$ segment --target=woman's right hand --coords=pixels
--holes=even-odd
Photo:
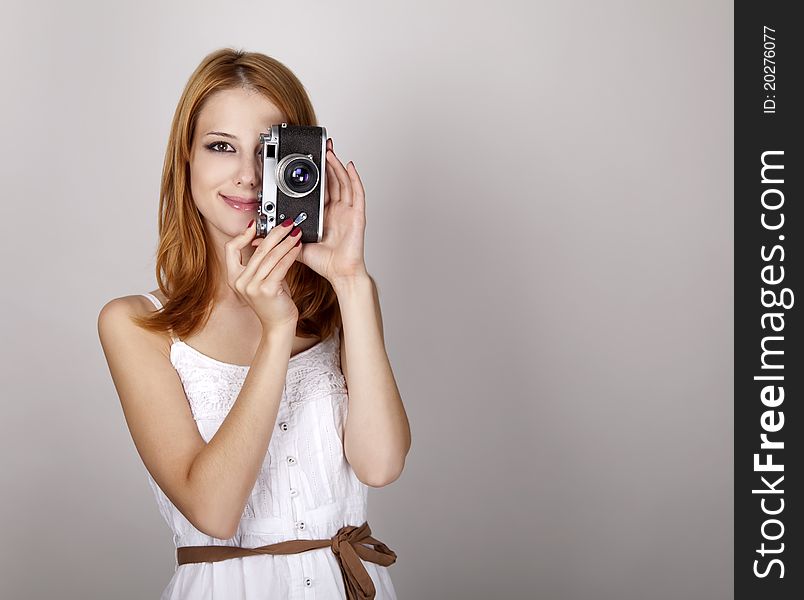
[[[293,222],[288,225],[278,225],[272,228],[254,252],[247,265],[242,264],[241,250],[251,244],[256,234],[256,224],[252,223],[243,233],[225,243],[225,250],[227,273],[227,282],[237,295],[254,310],[262,324],[264,332],[297,323],[299,315],[299,311],[292,299],[285,277],[300,251],[300,228],[296,228],[297,235],[287,235]]]

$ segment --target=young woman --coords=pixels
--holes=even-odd
[[[160,599],[165,600],[331,598],[396,598],[388,570],[397,555],[372,535],[366,521],[368,486],[381,487],[400,477],[411,442],[408,421],[385,348],[378,293],[364,263],[365,200],[363,186],[354,164],[343,165],[327,140],[323,241],[301,245],[298,228],[278,223],[264,239],[256,237],[254,201],[261,187],[260,133],[279,123],[317,125],[315,114],[302,84],[286,66],[265,55],[224,49],[206,56],[189,79],[174,116],[163,169],[159,210],[159,245],[156,260],[157,291],[114,299],[104,306],[98,318],[99,335],[128,426],[162,514],[172,530],[177,551],[177,568]]]

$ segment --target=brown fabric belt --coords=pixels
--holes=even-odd
[[[389,566],[396,562],[396,553],[372,536],[368,523],[364,522],[361,526],[348,525],[341,527],[331,539],[313,540],[290,540],[255,548],[245,548],[229,546],[186,546],[177,548],[177,559],[178,565],[190,563],[215,562],[235,558],[265,554],[293,554],[330,546],[337,559],[343,576],[347,600],[371,600],[375,598],[376,591],[373,582],[360,559],[384,566]],[[373,545],[374,549],[369,548],[363,544]]]

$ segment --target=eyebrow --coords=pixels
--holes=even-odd
[[[237,140],[238,138],[235,136],[227,133],[214,131],[213,131],[206,133],[205,136],[212,135],[217,135]]]
[[[203,135],[207,136],[212,135],[217,135],[228,138],[236,140],[238,139],[237,136],[228,133],[216,131],[210,131]],[[271,130],[271,126],[269,126],[263,131],[269,131]]]

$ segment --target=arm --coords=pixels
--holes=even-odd
[[[346,457],[359,479],[368,485],[379,487],[389,484],[399,477],[404,467],[404,462],[411,445],[410,427],[386,351],[378,293],[373,278],[367,274],[337,281],[333,286],[338,297],[343,321],[341,352],[341,367],[347,382],[349,399],[347,420],[344,429],[344,449]]]
[[[122,298],[106,303],[97,319],[99,336],[133,441],[148,471],[169,499],[198,530],[220,539],[230,539],[235,533],[243,510],[261,469],[275,423],[295,334],[295,327],[265,332],[242,388],[231,410],[209,443],[205,443],[198,430],[180,380],[165,350],[163,336],[138,327],[129,318],[137,309],[133,300]]]

